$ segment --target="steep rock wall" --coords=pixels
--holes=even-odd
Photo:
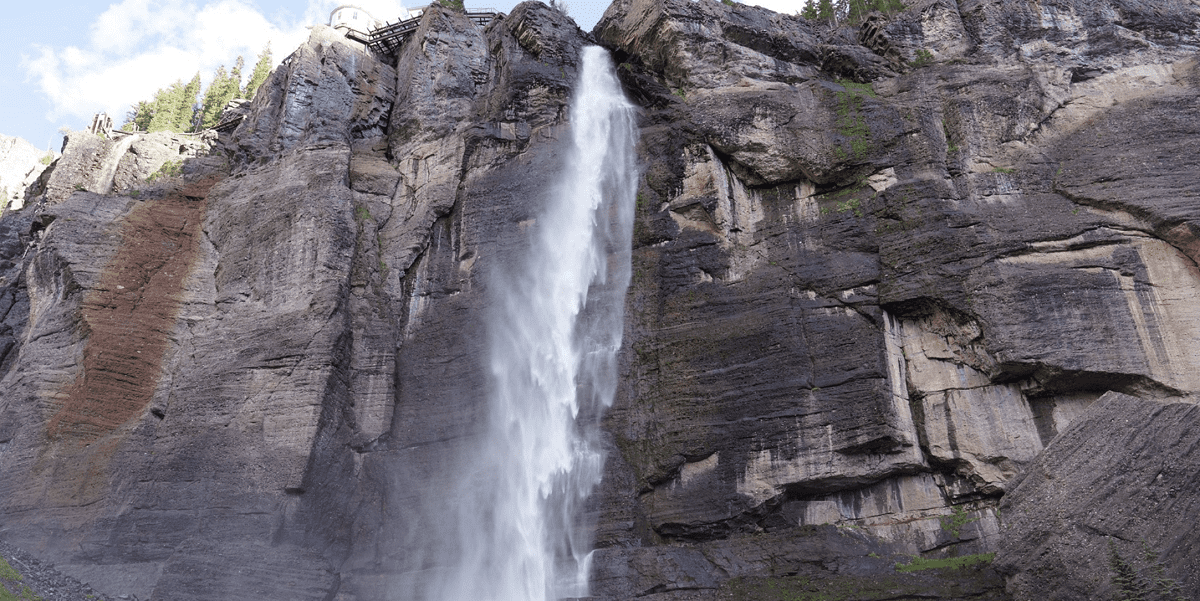
[[[621,390],[605,422],[608,467],[587,516],[596,533],[595,599],[767,599],[837,588],[852,598],[1005,598],[1004,583],[991,567],[909,574],[895,565],[994,552],[1016,598],[1037,598],[1029,575],[1052,571],[1060,582],[1079,582],[1070,564],[1040,559],[1009,533],[1045,527],[997,509],[1003,500],[1035,517],[1046,496],[1010,491],[1033,464],[1065,470],[1058,446],[1091,444],[1098,398],[1112,390],[1137,407],[1186,406],[1200,385],[1196,199],[1197,8],[1185,3],[916,2],[904,12],[839,29],[754,7],[703,0],[617,0],[596,28],[595,39],[611,48],[626,90],[641,106],[641,174]],[[34,205],[0,219],[0,470],[0,534],[106,591],[156,599],[381,599],[433,566],[410,550],[467,545],[442,508],[470,490],[463,464],[485,406],[486,290],[522,245],[559,163],[580,48],[591,39],[558,11],[530,2],[481,29],[456,11],[432,6],[394,62],[384,62],[323,26],[275,71],[229,136],[187,144],[144,136],[124,144],[74,134]],[[1184,587],[1186,562],[1175,546],[1160,556]],[[1090,551],[1110,530],[1073,529]],[[1057,524],[1076,524],[1079,512],[1063,511]],[[1160,426],[1147,417],[1130,435]]]
[[[77,134],[37,205],[9,222],[10,302],[2,433],[5,479],[3,534],[108,592],[172,599],[382,598],[419,565],[406,550],[406,538],[439,532],[435,521],[460,477],[456,457],[474,433],[482,401],[482,323],[487,274],[522,246],[520,237],[550,186],[528,173],[554,173],[583,34],[564,14],[532,4],[482,29],[456,11],[432,7],[393,68],[323,26],[277,70],[251,103],[242,125],[210,153],[148,182],[164,161],[148,135],[121,144]],[[158,232],[138,225],[148,216],[178,222]]]
[[[1185,492],[1197,471],[1196,415],[1200,409],[1195,403],[1156,402],[1111,392],[1101,397],[1067,428],[1030,467],[1004,501],[1005,531],[998,556],[999,568],[1013,575],[1009,584],[1016,597],[1053,599],[1114,598],[1133,595],[1145,598],[1187,598],[1197,590],[1197,540],[1191,528],[1197,498]],[[1076,566],[1070,570],[1048,570],[1043,567],[1057,564]]]
[[[727,539],[825,524],[860,527],[907,552],[943,557],[992,550],[1002,537],[996,502],[1046,445],[1104,391],[1185,399],[1197,390],[1194,347],[1200,338],[1190,304],[1199,284],[1191,234],[1196,213],[1193,153],[1171,151],[1193,134],[1187,115],[1197,97],[1195,6],[920,2],[887,19],[874,18],[855,35],[750,7],[691,2],[617,1],[595,30],[624,63],[623,76],[647,109],[646,148],[631,317],[627,392],[608,418],[623,463],[610,462],[611,523],[598,562],[619,567],[664,542],[701,550],[700,570],[750,578],[793,571],[795,566],[732,570],[712,557]],[[661,574],[641,593],[723,588],[719,582],[696,585]],[[1047,561],[1038,569],[1071,571]]]

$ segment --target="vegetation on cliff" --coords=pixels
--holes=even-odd
[[[800,15],[810,20],[830,20],[836,23],[861,23],[870,12],[877,11],[887,14],[898,12],[905,9],[904,3],[900,0],[835,0],[807,0]]]
[[[186,85],[180,80],[168,87],[157,91],[153,99],[139,102],[130,110],[121,129],[154,132],[158,131],[195,132],[216,126],[222,112],[232,99],[250,99],[265,81],[271,70],[272,55],[269,45],[260,53],[246,86],[241,85],[244,60],[240,55],[231,70],[227,71],[224,65],[218,67],[207,87],[202,89],[199,72]]]
[[[41,597],[36,596],[30,588],[22,583],[23,578],[21,574],[14,569],[6,560],[0,557],[0,601],[41,601]]]
[[[457,499],[492,489],[457,468],[486,409],[486,292],[537,224],[574,117],[566,101],[584,43],[610,47],[624,86],[642,111],[637,225],[617,395],[604,421],[611,447],[595,497],[592,600],[1001,599],[1075,601],[1200,592],[1190,517],[1200,513],[1200,496],[1189,493],[1200,469],[1200,406],[1143,398],[1200,391],[1200,329],[1196,185],[1200,70],[1193,56],[1199,30],[1200,10],[1147,0],[1037,3],[926,3],[848,28],[852,5],[825,0],[825,23],[714,0],[617,0],[591,37],[543,3],[525,3],[483,29],[457,10],[432,8],[394,61],[378,60],[323,26],[272,76],[238,128],[207,136],[144,135],[131,142],[72,135],[37,204],[0,221],[0,518],[5,537],[91,579],[99,591],[182,601],[367,600],[395,598],[394,584],[428,567],[409,541],[474,547],[454,533]],[[1071,36],[1069,13],[1129,37]],[[204,124],[202,93],[191,96],[190,127]]]

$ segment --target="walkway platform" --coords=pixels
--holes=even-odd
[[[368,48],[377,54],[395,57],[409,37],[418,28],[421,16],[392,23],[388,23],[371,31],[369,41],[365,41]],[[466,12],[467,17],[478,26],[485,26],[492,21],[497,14],[496,10],[488,9],[480,9]],[[356,36],[359,41],[364,41]]]

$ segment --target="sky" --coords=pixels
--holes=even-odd
[[[0,134],[22,137],[38,147],[58,151],[61,145],[60,128],[85,129],[96,112],[107,112],[119,128],[132,104],[152,98],[156,90],[199,73],[205,86],[218,66],[231,67],[239,54],[246,60],[243,75],[247,78],[256,59],[268,43],[277,64],[308,38],[307,26],[328,23],[329,13],[338,5],[350,3],[361,6],[380,19],[393,21],[399,6],[414,7],[428,3],[422,0],[177,0],[39,0],[7,3],[0,25]],[[565,0],[568,12],[584,30],[592,30],[611,0]],[[466,8],[510,12],[518,0],[465,0]],[[780,12],[798,12],[804,0],[741,0]]]

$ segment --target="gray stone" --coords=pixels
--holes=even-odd
[[[1002,504],[1003,526],[996,566],[1009,576],[1009,589],[1016,598],[1057,600],[1109,598],[1131,593],[1154,599],[1195,598],[1200,592],[1200,555],[1192,518],[1200,508],[1200,503],[1191,491],[1200,472],[1200,428],[1200,407],[1193,401],[1151,401],[1108,392],[1056,437],[1024,474]],[[1138,575],[1124,589],[1117,585],[1122,561]]]
[[[836,589],[858,598],[1005,599],[1004,584],[991,566],[898,573],[912,558],[998,561],[1017,599],[1041,598],[1043,581],[1079,598],[1106,594],[1107,533],[1133,566],[1140,536],[1154,542],[1172,577],[1194,591],[1192,550],[1175,521],[1195,501],[1166,462],[1193,411],[1177,399],[1200,391],[1196,157],[1198,9],[1180,2],[917,2],[902,12],[839,27],[716,0],[616,0],[595,30],[640,112],[640,181],[619,395],[605,419],[606,473],[584,516],[595,532],[595,599],[764,599]],[[444,509],[459,496],[480,494],[464,461],[485,412],[487,289],[507,271],[560,169],[580,48],[594,39],[545,4],[525,3],[483,28],[448,7],[433,5],[391,65],[321,25],[267,80],[235,130],[215,139],[144,133],[114,141],[83,133],[69,135],[63,157],[30,188],[31,205],[0,218],[0,535],[112,595],[178,599],[385,599],[428,569],[414,546],[453,552],[471,541]],[[1152,501],[1177,513],[1153,513],[1142,478],[1152,464],[1173,484]],[[1074,568],[1076,550],[1098,560],[1097,568]],[[1106,429],[1103,417],[1121,409],[1130,417]],[[1105,446],[1113,430],[1138,445]]]
[[[112,178],[111,188],[103,193],[120,192],[128,194],[134,190],[142,190],[153,186],[153,182],[180,174],[185,162],[189,159],[207,155],[213,146],[212,134],[181,134],[169,132],[157,132],[144,134],[134,134],[117,142],[125,145],[114,150],[114,154],[120,152]]]
[[[51,160],[58,158],[51,152],[41,151],[28,142],[20,138],[0,135],[0,213],[20,209],[24,203],[27,189],[36,182]]]

